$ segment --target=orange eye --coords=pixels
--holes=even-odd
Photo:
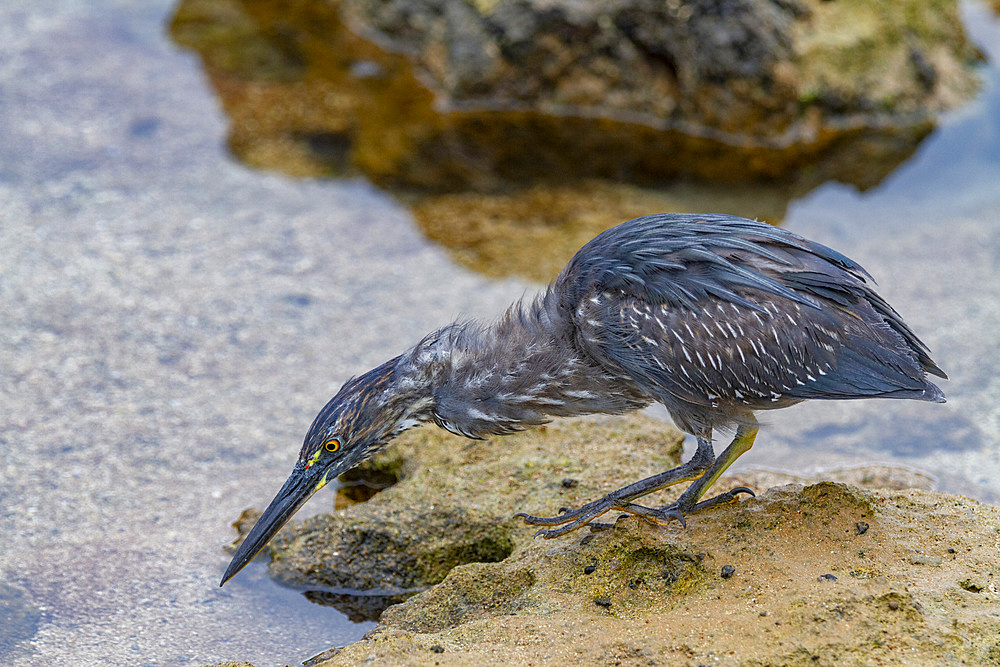
[[[327,451],[332,453],[336,452],[340,449],[341,445],[340,440],[335,438],[331,438],[324,443],[324,447]]]

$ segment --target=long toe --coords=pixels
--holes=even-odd
[[[589,529],[593,532],[598,532],[608,530],[614,528],[615,524],[604,522],[592,521],[586,524]]]
[[[664,509],[668,510],[672,509],[680,512],[687,516],[721,504],[726,504],[734,501],[740,493],[745,493],[752,497],[756,497],[754,491],[746,486],[740,486],[703,501],[697,503],[690,508],[686,510],[675,505]]]
[[[563,512],[554,517],[539,517],[523,513],[515,514],[529,525],[550,526],[560,526],[550,530],[542,530],[535,534],[547,538],[557,537],[573,531],[587,524],[612,509],[627,509],[631,501],[658,490],[696,477],[704,472],[705,467],[689,461],[685,464],[620,488],[575,510]],[[666,523],[674,517],[683,522],[682,512],[666,512],[656,523]],[[699,447],[708,447],[710,453],[710,444],[699,438]],[[642,508],[647,511],[654,512],[648,508]]]
[[[606,496],[605,497],[587,504],[578,509],[562,513],[555,517],[538,517],[522,513],[516,514],[526,523],[531,525],[554,526],[559,526],[559,528],[538,531],[536,535],[548,539],[566,534],[586,525],[617,506],[617,502]]]
[[[592,520],[600,516],[603,512],[592,516],[584,515],[571,522],[552,529],[543,529],[536,532],[535,536],[550,539],[564,535],[590,524]],[[599,529],[609,524],[598,523]]]
[[[650,522],[658,525],[665,526],[669,524],[671,520],[676,520],[681,523],[682,527],[686,527],[686,522],[683,514],[673,506],[655,509],[632,503],[629,503],[619,508],[629,514],[640,517]]]
[[[527,524],[532,525],[536,525],[551,526],[564,524],[572,521],[583,513],[587,506],[574,510],[566,510],[566,508],[561,508],[561,513],[553,517],[539,517],[522,512],[514,515],[515,517],[520,518]]]

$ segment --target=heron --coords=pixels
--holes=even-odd
[[[752,447],[758,431],[756,411],[783,408],[808,399],[892,398],[944,402],[944,394],[927,376],[947,377],[900,315],[873,289],[874,279],[861,265],[835,250],[768,223],[722,214],[661,214],[636,218],[604,231],[582,247],[548,287],[533,297],[519,300],[494,322],[456,321],[425,336],[411,348],[367,373],[351,378],[321,410],[309,428],[290,476],[236,551],[220,586],[242,569],[318,489],[371,456],[406,429],[429,422],[461,436],[480,440],[537,426],[555,418],[597,413],[622,414],[660,402],[680,429],[696,438],[696,452],[679,466],[624,486],[576,509],[564,509],[552,516],[516,515],[546,538],[555,538],[590,524],[615,509],[664,526],[754,491],[741,486],[703,500],[706,492],[734,461]],[[665,507],[648,507],[637,502],[649,493],[690,481],[676,501]],[[717,457],[711,441],[716,430],[735,431],[731,442]]]

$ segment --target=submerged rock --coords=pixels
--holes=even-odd
[[[818,131],[840,129],[845,124],[870,124],[875,118],[927,114],[956,104],[972,89],[966,66],[976,56],[973,47],[963,38],[954,1],[896,0],[874,4],[863,0],[727,0],[618,0],[341,0],[351,24],[390,47],[408,54],[445,107],[515,108],[610,117],[667,128],[689,127],[692,134],[717,134],[761,142],[800,142]]]
[[[377,628],[320,664],[558,664],[575,663],[768,665],[773,664],[988,664],[1000,657],[1000,508],[923,489],[897,489],[909,482],[926,485],[928,478],[884,468],[849,470],[828,475],[872,487],[864,489],[839,482],[787,483],[793,477],[767,472],[728,473],[718,484],[722,488],[748,484],[760,495],[690,517],[686,530],[675,523],[662,528],[628,516],[602,532],[582,531],[550,542],[532,538],[534,530],[511,517],[515,511],[554,512],[561,506],[576,506],[620,485],[672,466],[680,459],[680,438],[670,426],[638,416],[557,422],[546,428],[475,444],[431,428],[409,432],[370,466],[397,473],[399,482],[368,500],[330,515],[292,523],[272,546],[272,573],[303,588],[413,586],[424,591],[383,611]],[[650,504],[670,501],[676,491],[648,498]]]
[[[43,616],[42,610],[33,604],[29,595],[19,587],[7,582],[0,582],[0,657],[5,659],[12,658],[20,652],[22,646],[36,635]]]
[[[246,164],[299,176],[366,177],[407,202],[425,235],[445,246],[464,266],[495,276],[517,275],[544,283],[551,279],[580,245],[616,222],[657,211],[719,211],[780,223],[789,202],[830,179],[868,190],[908,159],[934,127],[937,114],[968,99],[975,90],[977,53],[962,29],[956,0],[736,0],[725,2],[698,0],[421,0],[417,1],[347,0],[181,0],[170,27],[175,41],[196,51],[229,119],[229,147]]]
[[[978,54],[961,29],[956,0],[836,0],[627,1],[575,0],[352,0],[287,3],[255,0],[183,0],[170,29],[177,41],[198,51],[232,121],[231,147],[247,162],[303,174],[361,172],[379,184],[434,192],[491,191],[589,178],[653,185],[682,176],[734,183],[777,179],[808,187],[832,178],[869,188],[906,157],[932,127],[936,113],[966,100],[977,87],[973,66]]]

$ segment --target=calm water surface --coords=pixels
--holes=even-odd
[[[172,8],[168,1],[51,0],[0,4],[0,480],[0,663],[18,666],[60,661],[66,664],[193,665],[240,658],[262,665],[298,662],[326,648],[355,640],[369,628],[268,582],[261,565],[253,565],[221,591],[216,584],[229,558],[220,548],[233,537],[229,524],[244,507],[266,503],[284,479],[313,414],[346,377],[387,359],[428,330],[459,315],[488,316],[532,286],[516,280],[489,280],[462,268],[420,234],[405,207],[364,182],[297,180],[240,166],[225,151],[226,122],[196,58],[172,45],[164,33]],[[742,464],[800,470],[878,462],[911,466],[935,475],[940,488],[995,502],[1000,496],[1000,141],[1000,78],[991,64],[980,97],[952,114],[886,182],[864,193],[830,182],[791,204],[784,226],[842,250],[865,264],[950,375],[945,406],[898,402],[808,404],[775,414]],[[965,13],[970,32],[995,64],[1000,35],[996,18],[971,4]],[[306,511],[328,510],[333,494],[319,494]]]

